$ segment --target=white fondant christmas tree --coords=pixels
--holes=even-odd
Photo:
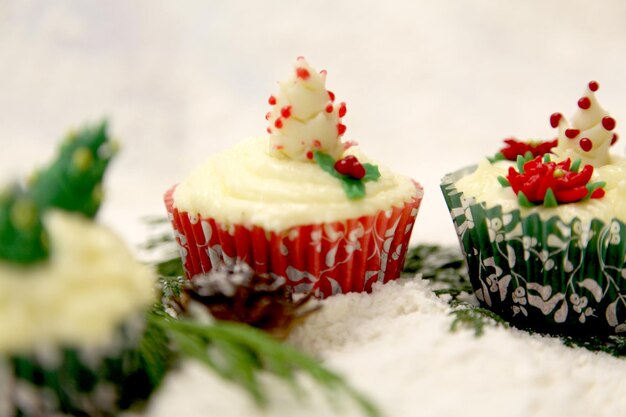
[[[317,72],[311,68],[303,57],[299,57],[294,64],[294,71],[288,79],[279,83],[279,92],[269,97],[269,104],[273,106],[271,111],[265,116],[270,124],[267,131],[270,135],[270,154],[275,157],[293,159],[303,161],[313,161],[313,153],[317,151],[326,153],[336,159],[341,157],[347,146],[340,141],[347,128],[341,122],[341,118],[346,114],[346,107],[345,103],[336,104],[334,94],[325,88],[326,71]]]
[[[604,165],[610,163],[609,150],[610,146],[616,142],[618,137],[613,131],[616,125],[615,121],[600,105],[597,101],[595,94],[599,87],[598,82],[590,81],[584,95],[578,101],[578,109],[569,122],[565,119],[561,113],[554,113],[550,119],[551,127],[558,127],[558,146],[552,150],[560,159],[569,158],[573,161],[580,159],[583,164],[590,164],[596,166]]]

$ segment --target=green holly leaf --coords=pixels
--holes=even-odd
[[[336,171],[334,167],[336,161],[329,155],[325,153],[319,151],[315,151],[313,155],[314,155],[314,161],[319,165],[322,170],[335,177],[340,179],[344,176]]]
[[[495,156],[489,157],[487,157],[488,161],[493,164],[494,163],[500,161],[506,160],[505,156],[500,152],[499,152],[494,155]]]
[[[319,151],[314,151],[314,160],[320,167],[324,171],[338,179],[342,182],[342,186],[347,197],[351,200],[355,200],[363,198],[366,194],[364,182],[375,181],[380,178],[380,173],[379,169],[376,165],[368,163],[363,164],[366,173],[364,177],[359,179],[344,175],[336,171],[334,167],[336,161],[329,155]]]
[[[347,177],[342,178],[342,185],[345,192],[348,198],[352,200],[360,199],[365,196],[365,186],[363,181]]]
[[[578,172],[579,169],[581,164],[581,159],[577,159],[571,164],[570,169],[570,171],[574,172]]]
[[[365,175],[362,179],[363,182],[371,181],[375,181],[379,179],[381,175],[378,166],[368,163],[364,163],[363,166],[365,170],[366,174]]]

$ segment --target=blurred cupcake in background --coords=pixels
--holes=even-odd
[[[423,195],[422,188],[409,178],[398,175],[368,159],[353,142],[341,141],[347,129],[342,120],[346,113],[346,104],[335,101],[335,95],[325,87],[326,71],[317,72],[301,57],[296,61],[290,77],[279,84],[279,92],[268,99],[272,110],[266,115],[269,125],[266,135],[249,139],[211,157],[184,180],[166,193],[165,200],[188,278],[208,272],[220,264],[231,266],[239,261],[248,264],[258,273],[269,274],[285,282],[299,292],[311,292],[320,297],[353,291],[369,291],[375,282],[385,282],[399,276],[415,218]]]
[[[609,154],[610,147],[617,141],[616,122],[598,103],[595,94],[600,86],[592,80],[578,103],[578,109],[569,121],[559,112],[550,117],[551,126],[558,129],[558,139],[551,141],[522,141],[508,139],[504,148],[494,157],[446,176],[441,185],[467,262],[475,294],[482,304],[519,325],[559,332],[580,333],[618,333],[626,331],[626,192],[626,158]]]
[[[102,199],[101,183],[106,168],[115,151],[103,123],[68,135],[55,162],[34,175],[27,187],[16,184],[5,188],[0,195],[0,416],[50,416],[54,415],[111,416],[145,398],[159,382],[165,369],[165,339],[159,330],[147,331],[146,314],[155,301],[155,277],[151,269],[137,262],[121,240],[110,231],[93,220]]]

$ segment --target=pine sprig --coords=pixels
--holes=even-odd
[[[302,391],[295,376],[300,372],[306,374],[330,393],[342,392],[352,398],[361,408],[367,416],[380,416],[378,409],[365,397],[346,383],[340,376],[326,369],[313,359],[290,346],[276,340],[262,331],[240,323],[216,321],[207,324],[185,319],[175,319],[162,317],[159,324],[170,336],[182,355],[196,359],[205,364],[224,378],[242,386],[260,406],[267,406],[268,399],[258,378],[260,372],[267,371],[275,375],[289,384],[297,395],[302,396]]]

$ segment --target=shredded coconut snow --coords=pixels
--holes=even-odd
[[[586,415],[626,416],[626,398],[623,394],[626,377],[626,361],[601,353],[594,353],[578,348],[567,348],[557,339],[529,334],[513,329],[488,327],[482,337],[475,337],[472,329],[450,332],[451,319],[449,306],[432,293],[428,282],[417,277],[379,286],[370,294],[337,295],[323,301],[324,307],[293,332],[289,340],[293,345],[320,359],[377,402],[387,416],[479,416],[483,417],[518,416],[552,417]],[[153,417],[183,415],[187,417],[204,416],[210,410],[211,414],[225,416],[320,416],[329,415],[360,416],[356,408],[346,403],[339,409],[333,409],[319,388],[308,381],[304,381],[311,399],[300,404],[283,383],[267,375],[263,382],[272,400],[270,408],[264,411],[258,410],[243,391],[208,372],[199,364],[189,362],[170,375],[151,403],[146,415]]]

